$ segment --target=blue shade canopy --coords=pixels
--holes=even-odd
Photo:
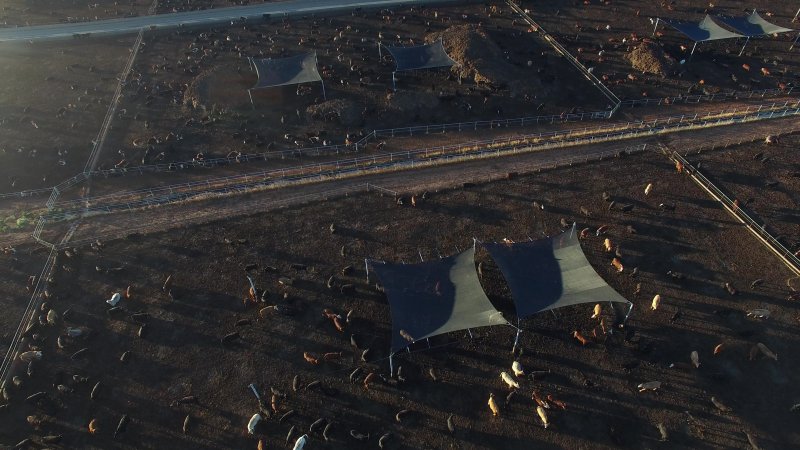
[[[250,89],[255,89],[313,82],[322,80],[317,68],[317,59],[316,52],[311,52],[290,57],[276,59],[272,58],[259,59],[249,58],[251,63],[255,68],[258,75],[258,80],[255,86]]]
[[[492,325],[504,325],[509,324],[491,303],[483,290],[477,275],[474,260],[474,247],[463,252],[449,257],[416,264],[400,264],[372,262],[371,267],[381,282],[390,306],[392,323],[392,352],[404,349],[413,342],[449,332]]]
[[[744,37],[743,35],[732,32],[715,23],[709,15],[706,15],[704,19],[698,23],[689,22],[667,19],[659,19],[687,36],[694,41],[697,42]]]
[[[443,46],[442,40],[440,39],[430,44],[407,47],[394,47],[384,46],[391,54],[395,61],[396,67],[395,71],[401,71],[441,67],[449,67],[458,64],[447,53]]]
[[[720,16],[715,16],[716,19],[745,36],[751,37],[790,32],[795,30],[779,26],[766,21],[754,10],[752,14],[742,17]]]
[[[584,255],[575,231],[571,230],[549,238],[529,242],[511,243],[483,243],[502,272],[510,288],[518,317],[523,318],[548,310],[583,303],[610,302],[630,303],[606,283],[597,273]]]

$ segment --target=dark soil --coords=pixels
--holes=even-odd
[[[3,2],[3,8],[0,14],[0,26],[28,26],[58,23],[80,22],[104,19],[144,15],[153,2],[149,0],[97,0],[90,2],[74,0],[54,1],[40,0],[8,0]]]
[[[2,303],[3,307],[3,313],[0,317],[0,354],[5,356],[14,335],[32,294],[29,288],[29,277],[34,277],[34,282],[38,280],[48,252],[43,247],[27,245],[15,248],[4,247],[0,253],[0,295],[5,299]]]
[[[361,15],[325,18],[303,18],[214,28],[210,30],[179,30],[149,34],[135,68],[134,80],[128,86],[121,106],[128,114],[115,121],[106,148],[122,150],[122,156],[110,150],[100,157],[102,168],[176,161],[225,156],[232,151],[246,153],[329,144],[344,144],[348,135],[354,140],[376,128],[562,113],[572,110],[603,110],[607,104],[576,71],[525,30],[507,7],[491,15],[489,7],[474,5],[461,8],[426,8],[422,10],[395,10],[389,15],[374,11]],[[447,68],[397,73],[398,93],[391,93],[393,63],[386,50],[380,59],[376,41],[389,45],[423,44],[426,39],[457,26],[471,26],[489,52],[490,60],[504,63],[490,81],[462,80]],[[316,50],[328,100],[346,103],[346,118],[339,114],[313,114],[324,102],[320,83],[252,91],[253,107],[247,93],[257,79],[246,58],[289,56]],[[154,136],[164,142],[148,148],[134,148],[133,141],[148,140]],[[179,139],[168,142],[165,137],[171,133]],[[524,77],[528,89],[519,84]]]
[[[762,142],[746,145],[738,146],[694,156],[691,160],[701,163],[701,172],[733,198],[738,199],[743,208],[761,224],[766,223],[768,229],[788,248],[793,251],[800,251],[800,160],[797,156],[797,148],[800,143],[800,136],[795,134],[782,137],[777,144],[769,145]]]
[[[258,433],[268,448],[283,447],[291,425],[304,434],[318,417],[333,422],[328,443],[322,440],[320,428],[310,434],[313,448],[374,448],[380,435],[391,432],[389,448],[746,448],[748,431],[765,448],[792,448],[800,445],[800,436],[789,408],[800,398],[792,376],[800,368],[790,352],[797,344],[797,306],[786,302],[788,271],[698,188],[660,156],[650,154],[551,171],[465,189],[437,192],[417,207],[397,206],[393,198],[365,194],[146,236],[138,235],[106,243],[100,252],[82,247],[75,257],[64,259],[55,278],[53,308],[73,310],[64,323],[42,329],[44,358],[34,376],[27,378],[9,406],[0,411],[0,441],[13,444],[25,438],[60,433],[67,448],[256,448],[256,438],[246,436],[246,423],[258,406],[247,385],[254,382],[267,397],[271,386],[287,395],[277,400],[278,417],[293,409],[297,413],[283,422],[269,418]],[[499,327],[451,334],[430,341],[437,349],[396,356],[408,381],[395,387],[378,381],[368,390],[347,380],[354,367],[386,375],[390,317],[385,299],[365,280],[364,257],[411,263],[466,249],[474,236],[484,241],[534,238],[559,232],[561,219],[578,220],[578,229],[610,225],[609,237],[622,248],[625,273],[615,273],[598,237],[584,240],[584,251],[600,275],[636,306],[627,326],[582,348],[571,336],[574,329],[590,336],[598,321],[590,319],[592,304],[539,315],[524,323],[522,364],[529,370],[551,370],[551,375],[521,380],[521,388],[499,416],[493,418],[486,404],[490,391],[503,403],[508,392],[498,374],[510,369],[513,328]],[[501,274],[490,268],[483,281],[488,294],[509,320],[516,321]],[[533,389],[566,402],[566,410],[550,409],[551,427],[543,429],[530,396]],[[267,294],[265,304],[246,307],[248,263],[259,265],[250,275]],[[89,326],[91,335],[57,350],[55,339],[68,326]],[[353,309],[351,324],[340,334],[321,313],[325,307],[343,314]],[[121,300],[127,313],[109,319],[106,299],[130,286],[131,298]],[[303,353],[342,352],[343,358],[314,365],[303,360]],[[759,341],[778,354],[778,361],[749,356],[751,347]],[[609,192],[619,204],[633,204],[632,212],[609,211],[601,192]],[[354,283],[356,293],[345,295],[324,285],[332,273],[337,284]],[[764,322],[745,317],[746,310],[768,307],[773,316]],[[638,393],[635,386],[648,380],[665,383],[658,393]],[[23,400],[37,391],[49,392],[40,408]],[[352,333],[361,349],[371,348],[367,363],[359,362],[361,351],[349,347]],[[320,387],[292,392],[292,378],[297,375],[301,387],[319,379]],[[131,417],[126,432],[111,438],[122,414]],[[130,313],[147,312],[144,337]],[[160,289],[169,273],[173,275],[172,300]],[[292,316],[268,311],[260,319],[258,309],[275,304]],[[243,338],[225,346],[219,339],[236,330]],[[650,299],[657,293],[664,297],[659,310],[650,311]],[[197,396],[198,403],[169,405],[188,394]],[[702,367],[692,369],[689,354],[698,350]],[[733,409],[723,413],[713,407],[712,396]],[[350,437],[350,429],[370,436],[363,444]],[[59,396],[52,385],[62,384],[76,391]],[[669,431],[669,441],[659,442],[659,422]],[[36,430],[25,422],[28,414],[43,421]],[[452,413],[456,434],[448,434],[445,420]],[[732,297],[721,285],[732,282],[740,292]],[[100,431],[90,436],[86,425],[95,418]],[[86,357],[71,361],[71,353],[88,347]],[[412,410],[400,424],[393,417],[402,409]],[[192,418],[188,434],[180,430],[187,413]],[[659,203],[675,204],[675,212],[661,212]],[[89,401],[89,393],[99,380],[98,397]],[[666,275],[669,269],[685,275],[681,281]],[[648,198],[642,192],[650,181],[656,186]],[[611,310],[604,304],[603,321],[611,322]],[[85,383],[73,383],[73,374],[89,377]],[[279,277],[293,278],[292,286],[280,285]],[[755,278],[765,279],[761,287],[748,288]],[[340,275],[346,265],[354,266],[353,274]],[[532,209],[533,200],[545,205],[544,211]],[[290,268],[293,262],[308,266],[304,271]],[[722,352],[714,357],[711,350],[722,342]],[[126,364],[119,361],[125,351],[132,352]],[[581,216],[580,206],[588,208],[592,217]],[[329,224],[337,223],[338,233],[331,235]],[[492,265],[482,250],[477,258]],[[438,382],[427,376],[433,366]],[[628,275],[637,266],[638,279]]]
[[[677,31],[660,23],[658,36],[652,37],[656,17],[700,22],[706,14],[742,16],[756,8],[765,19],[789,28],[796,27],[791,21],[798,8],[788,3],[763,0],[746,2],[738,0],[721,3],[713,1],[714,9],[708,9],[709,2],[681,0],[665,2],[643,2],[635,0],[622,0],[613,2],[557,0],[548,2],[523,1],[522,6],[531,10],[531,16],[586,66],[595,68],[594,73],[621,99],[654,98],[687,94],[712,94],[720,91],[773,89],[797,84],[798,64],[800,60],[795,52],[789,52],[789,46],[796,35],[788,33],[772,37],[751,39],[743,55],[737,56],[745,41],[729,40],[699,43],[691,61],[678,67],[677,72],[664,79],[661,74],[647,74],[632,68],[627,56],[643,39],[652,40],[675,61],[688,60],[693,42]],[[761,68],[769,69],[769,75],[762,75]],[[751,70],[744,70],[745,63]]]
[[[78,45],[71,40],[33,43],[1,43],[0,49],[0,119],[0,192],[11,192],[50,187],[82,171],[92,148],[92,143],[100,128],[117,84],[117,78],[124,65],[135,37],[123,36],[87,40]]]

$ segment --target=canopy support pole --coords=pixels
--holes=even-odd
[[[793,49],[797,42],[800,37],[800,32],[799,32],[789,49],[790,51],[793,50]]]
[[[324,100],[327,100],[325,86],[324,87],[324,82],[323,80],[319,80],[321,81],[322,89],[323,96]]]
[[[389,357],[390,373],[390,377],[393,377],[394,372],[393,365],[393,359],[394,353],[392,352],[391,351]]]
[[[368,284],[369,282],[369,266],[368,259],[366,258],[364,260],[365,264],[366,280]]]
[[[693,55],[697,46],[698,42],[695,42],[690,53],[688,60],[691,61]]]
[[[471,329],[467,328],[467,329],[470,339],[473,339],[473,335],[472,334]]]
[[[657,16],[654,29],[652,36],[653,35],[654,37],[657,30],[658,24],[659,26],[659,20],[660,20]]]
[[[253,100],[251,90],[252,89],[248,89],[248,93],[251,104],[251,106],[253,109],[253,110],[255,109]]]
[[[516,349],[518,345],[519,339],[521,333],[520,322],[519,318],[518,317],[518,324],[516,328],[517,328],[515,339],[512,349],[512,355],[516,354]]]
[[[792,21],[793,22],[795,22],[797,19],[799,15],[800,17],[800,10],[799,8]]]
[[[629,317],[632,312],[632,310],[634,306],[634,305],[631,301],[629,308],[629,310],[625,317],[623,321],[623,323],[626,323]]]
[[[382,55],[381,42],[379,41],[377,45],[378,47],[379,54],[379,58],[382,59]]]
[[[394,70],[392,73],[393,91],[397,92],[396,91],[396,73]]]
[[[749,41],[750,37],[751,36],[748,36],[743,46],[738,55],[738,56],[742,56],[743,53]]]

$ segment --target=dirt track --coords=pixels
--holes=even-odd
[[[251,208],[252,215],[237,219],[219,216],[217,222],[107,242],[99,253],[82,247],[56,275],[54,308],[73,310],[65,325],[91,327],[92,337],[71,341],[65,351],[55,348],[55,329],[43,328],[45,358],[0,422],[0,440],[10,442],[50,432],[63,434],[65,447],[95,448],[254,448],[256,439],[245,436],[245,424],[257,405],[246,384],[256,383],[263,393],[273,387],[288,394],[277,402],[278,416],[295,409],[295,416],[282,423],[270,418],[259,434],[270,447],[282,447],[290,425],[305,431],[318,417],[333,421],[329,443],[322,440],[319,430],[311,434],[313,448],[375,448],[377,437],[390,430],[392,448],[653,448],[744,448],[748,431],[766,448],[791,448],[800,442],[789,408],[799,393],[790,378],[800,367],[790,353],[797,340],[797,305],[785,301],[787,271],[685,176],[677,174],[665,158],[646,155],[548,171],[516,179],[435,193],[417,208],[397,206],[391,196],[363,195],[283,209],[278,213]],[[385,374],[389,313],[385,303],[364,280],[363,257],[410,262],[464,249],[474,236],[482,240],[523,239],[558,232],[560,219],[579,221],[578,228],[611,225],[610,238],[621,246],[627,270],[639,267],[639,279],[616,275],[598,237],[584,242],[584,248],[596,271],[637,306],[626,331],[584,348],[569,336],[575,329],[589,335],[597,322],[589,319],[591,305],[537,316],[526,323],[521,361],[528,370],[552,370],[552,375],[522,380],[520,390],[499,418],[492,418],[485,401],[489,392],[506,397],[498,373],[510,367],[511,328],[476,329],[473,341],[456,332],[432,344],[452,343],[441,350],[397,356],[409,382],[398,387],[376,383],[368,390],[346,379],[355,366]],[[269,291],[268,301],[293,310],[295,315],[258,318],[257,309],[241,307],[248,285],[241,268],[250,263],[260,264],[253,276],[258,286]],[[132,284],[132,297],[123,301],[129,312],[144,311],[150,315],[145,337],[137,338],[138,324],[128,316],[108,319],[104,298]],[[21,401],[25,395],[50,388],[58,371],[74,393],[53,396],[56,405],[37,410]],[[566,402],[567,410],[550,409],[551,428],[543,430],[530,397],[533,389]],[[500,274],[490,269],[484,283],[491,298],[510,319],[514,315]],[[351,263],[356,273],[335,279],[357,285],[354,297],[326,289],[324,280]],[[324,308],[355,312],[348,333],[339,333],[319,313]],[[302,352],[343,352],[342,359],[313,366],[303,361]],[[758,356],[749,362],[749,350],[761,341],[780,356],[777,362]],[[620,204],[633,204],[633,212],[609,211],[600,194],[609,191]],[[349,333],[358,334],[359,345],[373,349],[365,364],[349,346]],[[665,383],[659,393],[638,393],[635,385],[653,379]],[[322,388],[294,393],[290,385],[296,373],[302,385],[320,379]],[[745,311],[758,307],[772,310],[768,322],[745,318]],[[244,339],[236,345],[220,346],[218,338],[238,328]],[[174,301],[160,290],[167,273],[175,273]],[[123,413],[131,418],[127,431],[113,440],[111,434]],[[197,395],[199,404],[168,406],[184,395]],[[27,414],[35,414],[44,422],[36,430],[24,423]],[[647,311],[655,292],[665,297],[658,311]],[[701,369],[690,369],[689,352],[700,352]],[[349,437],[350,428],[371,436],[362,444]],[[68,355],[82,347],[90,348],[85,359],[71,360]],[[101,431],[91,436],[85,429],[90,419],[96,418]],[[452,412],[458,432],[447,434],[445,420]],[[713,407],[712,395],[733,410],[724,414]],[[659,443],[658,422],[668,429],[669,442]],[[648,181],[656,183],[655,193],[646,198],[641,191]],[[96,381],[102,382],[97,399],[89,402],[89,392]],[[401,424],[393,417],[401,408],[413,411]],[[187,435],[179,430],[187,413],[193,422]],[[721,284],[732,281],[740,292],[732,297]],[[687,278],[678,282],[665,274],[669,270],[678,270]],[[676,204],[675,213],[659,211],[659,202]],[[297,280],[290,288],[277,283],[279,275]],[[69,376],[76,373],[90,379],[75,385]],[[533,199],[546,205],[544,213],[531,209]],[[756,277],[766,280],[758,289],[747,288]],[[440,380],[434,383],[426,373],[434,366]],[[306,272],[290,269],[291,263],[307,264]],[[578,207],[588,207],[593,217],[582,218]],[[337,222],[341,232],[331,236],[328,225]],[[251,326],[235,327],[239,319],[255,320]],[[129,362],[119,363],[120,354],[132,351]],[[722,354],[713,357],[712,349],[722,341]],[[263,272],[265,265],[275,265],[278,274]],[[625,225],[635,226],[638,234],[627,234]],[[643,284],[640,296],[633,294],[637,283]]]
[[[133,230],[139,232],[163,230],[176,224],[196,223],[221,217],[230,217],[267,207],[272,202],[338,189],[345,189],[357,184],[370,183],[401,193],[431,191],[456,186],[468,181],[479,182],[503,178],[509,172],[524,173],[549,162],[566,158],[577,158],[576,162],[586,155],[646,143],[654,146],[661,142],[678,151],[706,146],[712,143],[721,143],[731,139],[731,131],[728,126],[667,135],[661,138],[648,138],[606,143],[601,145],[574,147],[486,160],[482,160],[415,170],[373,175],[348,179],[327,181],[323,184],[312,184],[258,194],[240,195],[233,197],[149,210],[95,217],[80,226],[74,236],[74,240],[84,240],[92,237],[123,236]],[[757,139],[765,135],[800,129],[800,120],[792,118],[739,125],[735,125],[735,138],[739,140]],[[54,239],[64,228],[50,228],[44,236],[48,239]],[[658,158],[664,158],[659,154],[653,154]]]

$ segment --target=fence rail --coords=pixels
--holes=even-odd
[[[613,114],[619,106],[621,100],[596,77],[551,35],[528,15],[521,7],[510,0],[508,0],[509,6],[519,15],[549,44],[560,54],[565,57],[568,61],[582,73],[586,79],[600,91],[612,103],[613,107],[610,114]]]
[[[43,292],[47,286],[47,280],[50,278],[51,272],[54,266],[57,253],[56,247],[52,247],[47,259],[39,276],[27,306],[20,322],[15,331],[6,354],[0,366],[0,384],[4,384],[14,365],[21,347],[22,342],[22,338],[28,323],[34,320],[38,307],[39,300]]]
[[[65,201],[53,204],[51,209],[67,210],[85,206],[88,202],[96,206],[102,203],[113,203],[113,208],[133,202],[152,201],[161,201],[188,191],[202,190],[207,191],[231,185],[256,184],[264,185],[290,181],[294,182],[323,174],[338,174],[377,168],[385,168],[403,161],[439,158],[447,154],[462,156],[466,154],[484,151],[497,152],[514,147],[541,148],[551,144],[563,145],[606,141],[613,138],[627,138],[673,130],[718,125],[773,117],[777,111],[778,117],[797,113],[796,105],[787,102],[759,105],[738,110],[725,110],[700,116],[696,114],[658,118],[651,121],[633,121],[606,127],[546,132],[496,139],[477,141],[345,159],[232,175],[210,179],[117,193],[86,199]]]
[[[625,107],[648,106],[656,106],[686,103],[686,104],[693,103],[720,101],[735,99],[742,99],[763,98],[769,96],[787,96],[795,91],[793,86],[786,89],[768,89],[753,91],[735,91],[703,95],[680,95],[671,97],[655,98],[647,98],[628,100],[622,100],[619,105]]]
[[[15,198],[22,198],[36,196],[41,195],[52,192],[52,188],[42,188],[40,189],[36,189],[5,193],[0,194],[0,199]]]
[[[489,120],[483,120],[467,122],[425,125],[387,129],[377,129],[372,133],[378,138],[408,136],[423,134],[443,133],[451,131],[475,131],[479,129],[485,129],[532,126],[533,125],[571,122],[589,120],[606,119],[610,118],[610,110],[592,112],[537,116],[507,119]]]
[[[396,197],[400,194],[398,191],[371,183],[358,183],[349,186],[325,191],[280,199],[269,199],[263,202],[259,202],[259,207],[273,208],[298,204],[304,202],[345,195],[361,191],[378,192]],[[578,156],[570,156],[558,158],[527,166],[525,172],[534,172],[539,170],[554,169],[559,167],[619,156],[623,152],[630,155],[644,152],[650,147],[646,144],[639,145],[594,152]],[[118,231],[107,234],[98,234],[69,241],[69,246],[81,245],[92,242],[99,238],[107,238],[117,236],[121,233],[129,234],[138,230],[155,229],[161,229],[159,224],[145,223],[139,226],[127,228],[123,232]],[[243,192],[248,191],[250,187],[230,187],[231,192]],[[43,217],[40,220],[43,227],[55,222]],[[55,244],[53,248],[60,249],[65,248],[68,244]],[[179,221],[171,221],[172,226],[181,222]],[[459,180],[454,186],[459,184],[465,180]]]
[[[761,224],[739,206],[724,192],[719,188],[677,152],[673,152],[671,158],[675,161],[679,161],[684,167],[691,178],[699,185],[721,203],[729,213],[747,226],[750,231],[754,234],[788,266],[795,274],[800,275],[800,259],[789,250],[770,233],[766,229],[766,223]]]

